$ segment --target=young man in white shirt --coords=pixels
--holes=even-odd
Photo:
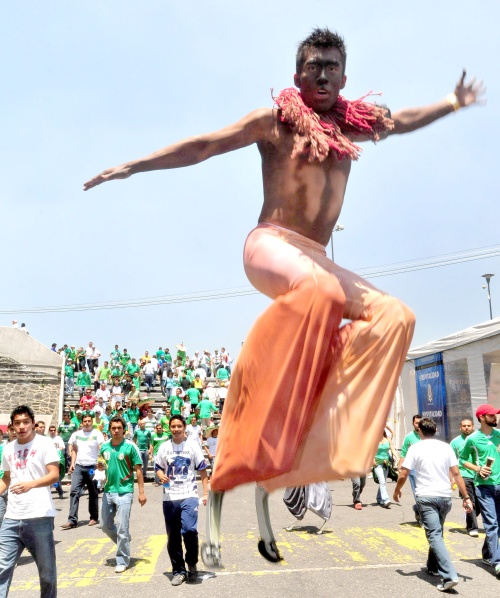
[[[35,433],[35,415],[30,407],[22,405],[15,408],[11,414],[11,419],[17,438],[5,446],[0,467],[4,472],[4,477],[0,479],[0,495],[8,488],[8,498],[6,514],[0,529],[0,596],[7,596],[16,564],[23,548],[27,548],[35,560],[39,573],[41,598],[55,598],[57,593],[57,582],[55,548],[53,530],[56,511],[51,497],[50,486],[59,480],[59,456],[51,439]]]
[[[155,458],[155,471],[164,487],[163,510],[168,538],[167,549],[172,565],[173,577],[170,584],[177,587],[186,581],[196,582],[197,577],[198,547],[198,538],[197,525],[199,500],[196,479],[196,471],[199,472],[203,487],[203,505],[207,503],[208,482],[206,463],[199,445],[193,440],[186,437],[186,426],[184,418],[179,415],[172,415],[169,425],[172,438],[161,445]],[[182,548],[182,539],[184,539],[185,557]]]
[[[70,509],[67,523],[61,525],[62,529],[67,530],[77,527],[78,519],[79,498],[82,490],[86,485],[89,496],[89,508],[90,520],[88,525],[92,526],[98,524],[98,493],[93,481],[93,474],[96,468],[99,452],[104,439],[102,433],[92,428],[93,418],[89,415],[85,415],[82,419],[82,430],[74,432],[69,442],[71,449],[71,464],[69,470],[71,474]]]
[[[437,587],[438,591],[446,592],[458,584],[458,576],[445,545],[443,536],[445,519],[452,507],[450,479],[454,479],[463,498],[464,511],[470,512],[473,508],[462,477],[459,471],[457,458],[450,446],[444,442],[434,439],[437,427],[435,422],[429,418],[422,418],[419,424],[418,433],[422,441],[411,445],[403,462],[393,497],[395,502],[400,502],[401,490],[413,469],[416,477],[416,485],[415,489],[416,503],[429,544],[427,566],[428,574],[442,577],[442,582]]]

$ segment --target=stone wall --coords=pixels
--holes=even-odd
[[[5,357],[0,357],[0,424],[6,424],[13,408],[20,404],[27,404],[34,410],[36,419],[44,420],[48,424],[52,423],[57,425],[61,377],[61,372],[56,369],[51,373],[36,371],[28,366],[23,365],[13,359]]]

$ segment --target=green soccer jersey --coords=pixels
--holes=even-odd
[[[400,453],[401,457],[406,457],[406,455],[410,447],[418,442],[422,440],[421,439],[417,432],[415,430],[407,434],[407,435],[404,440],[403,443]]]
[[[468,469],[463,466],[463,461],[460,457],[461,452],[463,449],[466,439],[469,437],[462,434],[455,438],[451,441],[450,445],[456,456],[458,460],[459,464],[459,470],[463,478],[474,479],[476,473],[469,469]]]
[[[126,367],[126,372],[132,376],[136,372],[140,372],[140,365],[136,363],[136,364],[129,363]]]
[[[198,405],[199,402],[200,392],[198,389],[194,388],[189,388],[186,392],[189,398],[191,405],[194,406]]]
[[[99,373],[99,380],[102,381],[108,381],[111,375],[111,368],[105,368],[104,366],[100,368]]]
[[[155,457],[157,453],[159,448],[164,442],[168,440],[170,436],[168,435],[164,432],[160,435],[155,432],[151,435],[151,444],[153,448],[153,454]]]
[[[126,355],[125,353],[121,355],[120,360],[120,361],[123,366],[126,366],[131,359],[131,358],[130,354],[127,353]]]
[[[2,469],[1,468],[3,453],[3,449],[4,445],[2,443],[0,446],[0,479],[4,477],[4,470]]]
[[[73,433],[79,429],[79,425],[76,425],[73,421],[69,420],[71,421],[67,424],[63,422],[60,423],[58,429],[58,433],[64,442],[68,443],[70,438]]]
[[[74,379],[74,371],[73,367],[69,365],[65,365],[65,375],[66,377]]]
[[[200,409],[200,418],[205,419],[210,418],[212,412],[216,412],[218,410],[217,409],[213,403],[208,399],[202,399],[199,404],[198,406]]]
[[[137,408],[134,409],[130,408],[128,409],[127,409],[125,413],[127,414],[129,423],[133,424],[137,424],[140,414],[140,410]]]
[[[151,432],[148,430],[142,430],[139,428],[137,428],[134,433],[134,442],[135,440],[140,451],[145,451],[149,449],[151,438]]]
[[[171,435],[170,433],[169,424],[170,418],[166,416],[162,416],[159,421],[159,422],[162,426],[164,432],[166,432],[169,436]]]
[[[106,462],[107,466],[107,470],[106,483],[104,488],[104,492],[111,493],[116,493],[120,495],[127,493],[133,493],[134,489],[134,472],[136,464],[142,466],[142,460],[138,450],[137,446],[128,440],[124,440],[121,444],[114,446],[111,441],[103,444],[101,448],[100,454]]]
[[[92,385],[90,375],[88,372],[79,372],[77,377],[76,386],[85,387],[89,387]]]
[[[182,412],[184,402],[183,401],[182,397],[174,396],[169,400],[169,401],[171,409],[171,415],[181,415],[181,410]]]
[[[490,436],[485,435],[481,430],[478,430],[467,437],[460,455],[462,462],[467,461],[478,466],[485,466],[487,458],[490,457],[494,460],[491,467],[492,473],[488,478],[484,479],[476,472],[474,479],[475,485],[500,485],[500,431],[493,429]]]

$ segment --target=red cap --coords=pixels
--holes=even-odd
[[[476,417],[478,418],[479,416],[486,415],[496,415],[500,413],[500,409],[495,409],[492,405],[488,404],[481,404],[476,410]]]

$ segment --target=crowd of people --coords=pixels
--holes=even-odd
[[[137,426],[125,419],[123,406],[106,415],[89,409],[80,417],[73,411],[65,411],[60,426],[50,425],[47,436],[44,420],[37,420],[30,407],[20,406],[13,410],[6,438],[0,437],[0,593],[9,587],[18,552],[24,547],[35,557],[39,570],[42,596],[55,596],[56,576],[52,523],[55,513],[50,487],[55,488],[60,497],[65,497],[61,481],[67,469],[71,476],[70,503],[67,523],[61,526],[66,531],[77,527],[79,502],[85,488],[88,492],[89,526],[99,526],[116,544],[116,573],[123,573],[130,566],[130,541],[129,524],[134,492],[134,477],[137,482],[139,505],[144,506],[147,501],[144,489],[149,461],[154,463],[154,484],[163,486],[163,511],[168,538],[167,546],[172,566],[172,586],[197,579],[198,545],[197,520],[199,497],[197,479],[199,475],[203,490],[201,503],[206,504],[209,485],[208,471],[216,454],[218,426],[194,412],[188,423],[181,413],[174,413],[168,403],[155,413],[148,406],[144,417],[139,416]],[[474,430],[473,418],[463,418],[458,436],[449,445],[434,438],[436,431],[435,422],[418,414],[413,417],[413,429],[404,439],[398,463],[390,429],[385,430],[374,459],[372,474],[379,483],[377,502],[386,509],[391,505],[386,483],[391,467],[399,471],[392,501],[400,502],[402,486],[409,480],[414,495],[416,520],[424,527],[429,544],[427,567],[429,575],[442,577],[437,590],[448,591],[459,582],[443,540],[444,522],[451,508],[452,491],[458,487],[466,515],[466,527],[470,536],[478,537],[477,515],[481,514],[486,535],[482,549],[482,561],[494,569],[496,576],[500,578],[500,551],[498,542],[500,502],[500,461],[497,457],[500,445],[500,432],[496,430],[498,409],[486,404],[475,410],[480,429]],[[352,483],[358,494],[353,504],[361,504],[360,495],[366,478],[359,478]],[[107,418],[107,432],[102,431],[102,422],[96,424],[97,417]],[[98,498],[101,492],[102,498],[100,510]]]

